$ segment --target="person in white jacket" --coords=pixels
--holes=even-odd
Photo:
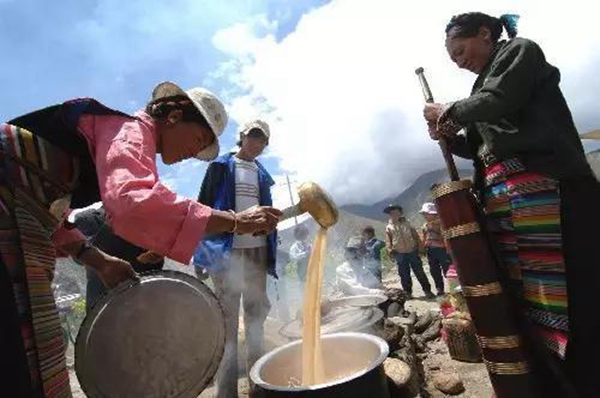
[[[306,276],[309,258],[312,250],[312,245],[308,240],[309,230],[303,225],[297,225],[294,230],[294,235],[295,241],[292,245],[289,252],[290,260],[296,264],[298,278],[300,282],[302,291],[304,290],[304,285],[306,281]]]
[[[364,260],[364,254],[365,250],[363,240],[359,237],[351,237],[346,246],[345,253],[346,261],[336,268],[336,282],[337,288],[344,296],[367,295],[376,294],[380,295],[384,294],[383,287],[380,281],[365,267]]]

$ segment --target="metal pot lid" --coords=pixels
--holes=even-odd
[[[82,388],[88,397],[197,397],[211,380],[215,373],[222,357],[224,345],[224,319],[220,305],[211,290],[194,277],[176,271],[157,271],[141,276],[140,282],[127,282],[114,289],[97,303],[83,321],[75,346],[75,369]]]
[[[373,307],[378,305],[387,301],[387,297],[384,295],[357,295],[355,296],[349,296],[333,299],[330,302],[332,306],[341,307]]]
[[[335,308],[322,317],[321,322],[321,335],[325,335],[340,332],[360,331],[374,324],[383,318],[384,314],[383,311],[376,307],[366,308],[350,308]],[[285,337],[293,339],[298,339],[302,338],[302,320],[296,319],[287,324],[280,329],[279,333]]]

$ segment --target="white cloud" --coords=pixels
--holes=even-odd
[[[237,23],[227,28],[220,30],[213,36],[212,41],[213,45],[218,49],[232,55],[245,57],[261,51],[263,47],[270,45],[275,41],[272,33],[276,31],[277,27],[277,22],[268,20],[266,16],[261,14],[243,23]]]
[[[600,36],[588,33],[597,13],[591,2],[571,1],[568,5],[537,1],[520,2],[514,1],[492,2],[462,1],[459,8],[456,2],[441,1],[408,3],[395,0],[375,0],[368,2],[357,0],[334,1],[304,15],[293,32],[279,42],[274,39],[273,28],[277,23],[261,16],[221,31],[214,36],[213,44],[233,58],[212,76],[227,79],[230,116],[238,122],[261,113],[272,125],[271,153],[279,158],[282,169],[297,174],[298,180],[315,180],[332,193],[338,203],[372,202],[400,192],[421,173],[444,165],[436,145],[428,139],[421,113],[423,99],[414,71],[417,66],[424,66],[436,99],[442,102],[467,96],[474,76],[459,70],[448,60],[444,47],[444,27],[451,16],[461,12],[477,10],[496,15],[506,12],[515,12],[521,15],[520,34],[535,40],[541,45],[550,61],[560,67],[563,75],[563,88],[578,122],[584,131],[600,124],[593,96],[600,90],[600,79],[596,78],[594,68],[600,59],[595,53],[600,44]]]

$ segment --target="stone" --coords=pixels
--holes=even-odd
[[[398,303],[396,302],[392,302],[387,309],[387,317],[390,318],[400,316],[402,315],[403,310],[402,306]]]
[[[415,398],[419,391],[419,384],[418,379],[414,373],[413,369],[407,364],[399,359],[392,358],[388,358],[383,362],[384,370],[389,382],[391,396],[401,398]]]
[[[450,372],[440,372],[433,376],[433,383],[436,389],[446,394],[451,395],[456,395],[460,394],[465,391],[464,385],[460,376],[456,371],[452,371]]]
[[[434,340],[440,337],[441,335],[442,321],[439,319],[435,319],[428,327],[419,337],[424,343]]]
[[[427,311],[421,316],[418,319],[414,326],[414,330],[417,334],[421,333],[426,330],[429,326],[434,320],[435,319],[434,315],[431,311]]]
[[[388,319],[387,318],[384,322],[383,332],[383,336],[382,336],[387,343],[392,351],[398,348],[401,340],[404,335],[404,329]]]

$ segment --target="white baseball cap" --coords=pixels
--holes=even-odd
[[[214,143],[200,151],[195,157],[202,160],[213,160],[218,156],[220,147],[218,139],[225,129],[227,124],[228,118],[224,105],[213,93],[203,88],[197,87],[185,91],[176,84],[171,82],[162,82],[155,87],[152,94],[152,100],[154,101],[161,98],[182,95],[189,98],[207,122],[211,129],[215,137]]]
[[[430,214],[432,215],[436,215],[438,214],[437,211],[435,204],[430,202],[426,202],[428,203],[424,203],[420,211],[420,213]]]
[[[263,132],[267,139],[270,139],[270,128],[268,124],[264,121],[259,119],[255,119],[244,124],[241,129],[240,133],[241,137],[246,135],[253,129],[258,129]]]

